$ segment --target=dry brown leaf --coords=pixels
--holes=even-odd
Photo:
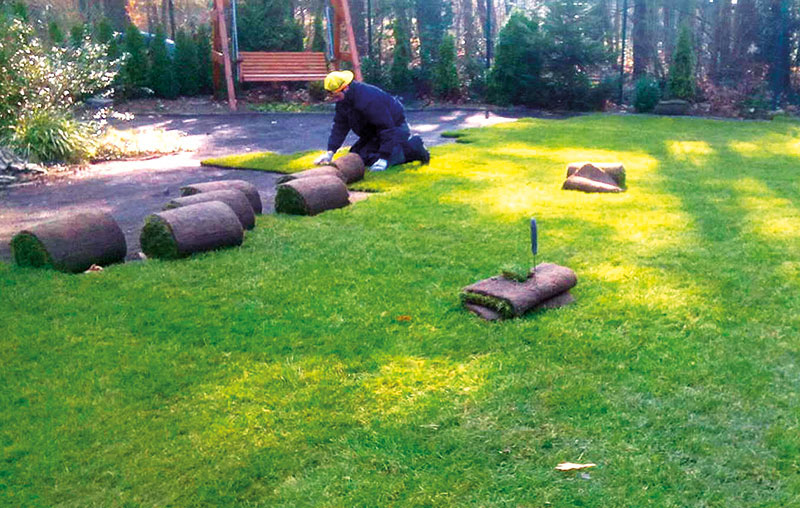
[[[396,319],[401,322],[408,322],[412,321],[412,317],[408,315],[398,315]]]
[[[557,465],[555,469],[561,471],[568,471],[579,470],[597,466],[593,463],[589,463],[581,464],[568,462],[564,462]]]

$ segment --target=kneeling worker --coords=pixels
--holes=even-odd
[[[377,87],[364,83],[353,81],[354,74],[349,71],[335,71],[328,74],[324,81],[324,87],[336,104],[334,120],[327,146],[327,152],[315,160],[315,164],[326,164],[331,162],[333,155],[341,146],[351,129],[359,138],[349,151],[359,154],[371,171],[383,171],[389,166],[420,160],[424,165],[429,162],[430,156],[419,136],[410,136],[410,129],[405,117],[404,108],[398,99]]]

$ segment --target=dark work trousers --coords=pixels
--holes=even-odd
[[[365,165],[370,166],[381,158],[379,153],[380,143],[380,139],[378,135],[368,138],[359,138],[353,145],[350,150],[351,152],[358,153],[364,161]],[[408,123],[404,122],[403,124],[395,128],[393,133],[397,140],[390,156],[387,161],[388,166],[402,164],[406,162],[406,146],[411,133]]]

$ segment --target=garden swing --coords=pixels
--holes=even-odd
[[[329,61],[335,70],[340,70],[343,61],[350,62],[357,81],[362,79],[359,58],[349,10],[348,0],[328,0],[325,10],[328,40],[328,53],[307,51],[297,52],[278,52],[238,51],[238,40],[236,20],[236,0],[214,0],[214,9],[212,13],[213,40],[212,57],[214,64],[214,83],[215,91],[221,89],[223,72],[228,92],[228,101],[231,109],[236,110],[236,100],[233,84],[235,75],[238,83],[256,82],[321,81],[327,75]],[[231,45],[230,49],[225,12],[229,7],[231,11]],[[347,39],[347,51],[343,50],[342,31],[344,27]]]

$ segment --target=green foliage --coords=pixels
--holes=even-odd
[[[238,30],[240,51],[301,51],[303,47],[303,30],[298,21],[294,19],[290,3],[283,0],[245,0],[239,3]]]
[[[683,24],[681,28],[672,63],[669,70],[668,89],[670,97],[684,100],[691,101],[695,98],[696,91],[695,70],[695,61],[694,46],[690,29],[688,24]]]
[[[459,93],[459,81],[456,64],[456,53],[455,40],[452,35],[448,34],[443,37],[438,53],[438,59],[435,66],[434,85],[434,91],[438,97],[446,99],[454,99],[458,97]]]
[[[383,89],[390,89],[390,83],[388,75],[378,59],[374,59],[366,57],[361,60],[362,73],[365,82],[379,87]]]
[[[51,20],[48,25],[48,34],[49,40],[52,45],[60,46],[64,44],[65,40],[65,36],[58,23],[56,20]]]
[[[192,36],[181,28],[176,34],[174,64],[174,72],[178,88],[180,94],[186,96],[194,96],[198,94],[200,89],[198,48]]]
[[[393,24],[393,35],[395,46],[394,45],[393,57],[389,73],[389,79],[391,90],[397,93],[402,93],[411,90],[412,86],[412,73],[410,67],[412,55],[411,52],[410,37],[406,26],[401,20],[396,19]]]
[[[157,97],[171,99],[177,97],[178,93],[178,83],[176,82],[172,59],[169,56],[166,44],[166,33],[164,27],[160,25],[156,28],[153,40],[150,45],[149,78],[150,87]]]
[[[550,92],[547,106],[557,106],[569,109],[584,109],[593,107],[590,100],[591,87],[588,75],[590,71],[607,62],[608,57],[601,40],[591,38],[589,34],[596,33],[593,29],[600,22],[596,10],[592,9],[591,4],[580,0],[553,0],[548,4],[549,10],[544,22],[544,30],[548,38],[550,50],[545,64]]]
[[[634,107],[637,113],[648,113],[653,111],[661,98],[661,91],[658,82],[650,76],[645,76],[637,80],[635,87]]]
[[[3,78],[0,82],[0,138],[8,138],[13,145],[24,152],[32,154],[42,161],[59,160],[62,156],[67,160],[76,160],[89,151],[77,145],[85,135],[84,128],[72,119],[72,107],[88,96],[107,88],[115,77],[117,63],[106,59],[107,46],[93,43],[84,37],[78,47],[46,47],[34,33],[33,29],[20,18],[4,15],[0,19],[0,74]]]
[[[74,163],[87,160],[92,153],[94,146],[91,127],[78,121],[66,112],[61,112],[50,109],[40,109],[19,116],[12,127],[9,142],[23,155],[38,162],[61,162]]]
[[[212,71],[211,48],[211,33],[209,25],[204,25],[199,26],[193,36],[194,41],[196,45],[196,51],[198,59],[198,72],[197,77],[199,88],[199,93],[205,94],[209,94],[213,92]]]
[[[117,38],[115,36],[113,28],[110,21],[105,17],[101,17],[93,27],[93,40],[99,43],[108,45],[108,58],[114,60],[119,59],[121,55],[121,52]]]
[[[79,47],[83,44],[84,40],[87,36],[87,25],[80,23],[82,24],[73,25],[70,30],[69,41],[70,45],[74,47]]]
[[[451,2],[442,0],[414,0],[414,9],[419,40],[419,46],[420,66],[414,70],[416,77],[416,84],[419,92],[427,92],[432,88],[436,94],[436,76],[440,50],[446,31],[452,24],[453,15]]]
[[[139,95],[142,89],[148,85],[148,60],[146,43],[143,36],[138,28],[135,25],[131,24],[125,29],[124,38],[123,50],[126,56],[121,72],[121,81],[123,93],[128,96]]]
[[[499,104],[519,104],[540,105],[546,101],[545,83],[542,77],[543,57],[546,53],[545,38],[539,35],[537,21],[520,12],[514,12],[499,34],[496,47],[494,64],[489,73],[488,88],[489,100]]]
[[[312,51],[317,52],[326,52],[326,37],[323,25],[323,17],[322,12],[318,12],[314,17],[312,39],[310,46]]]

